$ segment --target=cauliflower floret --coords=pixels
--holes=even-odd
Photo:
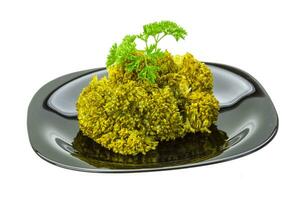
[[[145,82],[139,82],[130,80],[126,83],[122,84],[116,84],[109,79],[105,78],[98,80],[95,76],[90,84],[82,92],[79,97],[77,104],[78,116],[80,129],[83,133],[102,145],[107,148],[124,155],[141,153],[145,154],[148,151],[155,148],[159,141],[173,139],[184,136],[184,131],[182,117],[177,106],[177,102],[170,88],[169,87],[159,88],[155,85]]]
[[[205,132],[210,133],[211,131],[209,129],[217,120],[219,108],[219,103],[213,95],[207,92],[194,91],[189,94],[185,106],[184,110],[186,114],[185,129],[185,131],[190,132]]]

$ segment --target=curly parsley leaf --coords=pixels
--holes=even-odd
[[[176,40],[177,41],[180,39],[184,39],[187,34],[187,32],[181,27],[175,23],[170,21],[159,21],[161,22],[156,22],[148,24],[143,26],[144,32],[143,34],[146,35],[143,37],[152,36],[157,40],[160,41],[161,39],[167,35],[173,36]]]
[[[135,42],[136,36],[134,35],[126,35],[123,39],[122,43],[119,46],[116,51],[116,64],[120,64],[124,62],[125,61],[137,51],[136,47],[136,43]]]
[[[140,57],[131,55],[128,59],[128,63],[126,67],[126,70],[129,72],[133,72],[134,70],[138,69],[142,61],[142,58]]]
[[[158,65],[157,67],[157,62],[164,54],[162,50],[158,48],[158,44],[164,37],[169,35],[175,38],[176,42],[180,39],[184,39],[187,33],[184,29],[175,23],[170,21],[161,21],[148,24],[143,26],[143,33],[136,35],[126,35],[123,39],[120,45],[114,44],[111,48],[107,57],[107,67],[117,64],[122,65],[126,70],[130,72],[134,72],[138,73],[138,78],[145,79],[154,84],[158,73],[156,72],[160,69]],[[139,39],[145,42],[145,48],[142,50],[137,50],[135,40]],[[154,40],[154,43],[150,44],[150,40],[151,36]]]
[[[110,66],[115,63],[116,59],[117,56],[116,56],[118,45],[117,47],[117,43],[114,43],[110,49],[109,54],[107,57],[106,66]]]
[[[139,78],[146,79],[151,83],[155,83],[156,77],[156,75],[157,71],[161,68],[157,66],[153,66],[149,65],[147,66],[145,66],[139,74],[138,73]]]

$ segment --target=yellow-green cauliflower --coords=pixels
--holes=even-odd
[[[211,125],[217,120],[219,109],[219,104],[213,94],[213,77],[209,68],[203,63],[195,59],[192,55],[188,53],[183,56],[173,56],[166,51],[157,61],[155,64],[160,67],[157,71],[157,76],[154,83],[146,80],[138,76],[136,72],[125,69],[122,64],[114,64],[108,68],[108,76],[101,79],[94,77],[90,83],[81,93],[78,99],[77,106],[79,127],[83,134],[91,138],[98,143],[116,153],[127,155],[135,155],[139,153],[145,154],[149,151],[156,148],[160,141],[164,141],[173,140],[179,137],[183,137],[187,134],[209,134]]]

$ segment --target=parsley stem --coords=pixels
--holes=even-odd
[[[167,35],[166,32],[164,35],[157,40],[157,43]]]
[[[148,43],[146,39],[145,41],[146,49],[148,49]]]

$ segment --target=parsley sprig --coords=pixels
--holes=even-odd
[[[169,36],[174,37],[176,41],[184,39],[187,33],[184,29],[175,23],[170,21],[161,21],[148,24],[143,26],[143,33],[136,35],[126,35],[123,39],[120,45],[114,43],[109,52],[106,63],[107,67],[114,65],[120,65],[124,67],[127,71],[137,73],[139,78],[148,80],[150,82],[154,84],[157,76],[157,72],[160,68],[157,63],[158,59],[162,57],[164,53],[159,47],[158,49],[158,44],[164,37]],[[137,49],[135,41],[137,39],[143,40],[145,44],[145,48],[141,50]]]

